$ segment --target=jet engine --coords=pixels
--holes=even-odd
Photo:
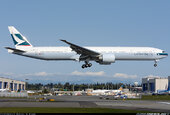
[[[99,59],[98,63],[101,64],[106,65],[110,65],[110,64],[115,62],[115,55],[113,54],[104,54],[100,56]]]

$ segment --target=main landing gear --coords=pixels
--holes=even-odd
[[[89,67],[93,66],[92,65],[91,63],[88,63],[88,61],[85,61],[85,65],[84,63],[82,66],[83,69]]]

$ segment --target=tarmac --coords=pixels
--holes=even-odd
[[[51,107],[62,107],[85,108],[108,108],[123,109],[134,110],[138,110],[154,112],[163,112],[170,113],[170,101],[156,101],[136,100],[110,100],[102,99],[98,96],[46,96],[46,99],[53,99],[56,101],[52,102],[47,102],[45,101],[39,102],[36,100],[40,98],[39,96],[36,96],[31,98],[25,99],[0,99],[0,107]]]

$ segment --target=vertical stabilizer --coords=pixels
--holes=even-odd
[[[121,87],[117,90],[121,90],[122,92],[123,88],[123,85],[121,85]]]
[[[32,47],[32,46],[27,39],[27,38],[22,35],[16,28],[12,26],[8,26],[9,31],[13,40],[14,44],[16,48],[27,47]]]

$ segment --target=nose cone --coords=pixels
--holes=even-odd
[[[168,53],[164,53],[164,56],[168,56]]]

